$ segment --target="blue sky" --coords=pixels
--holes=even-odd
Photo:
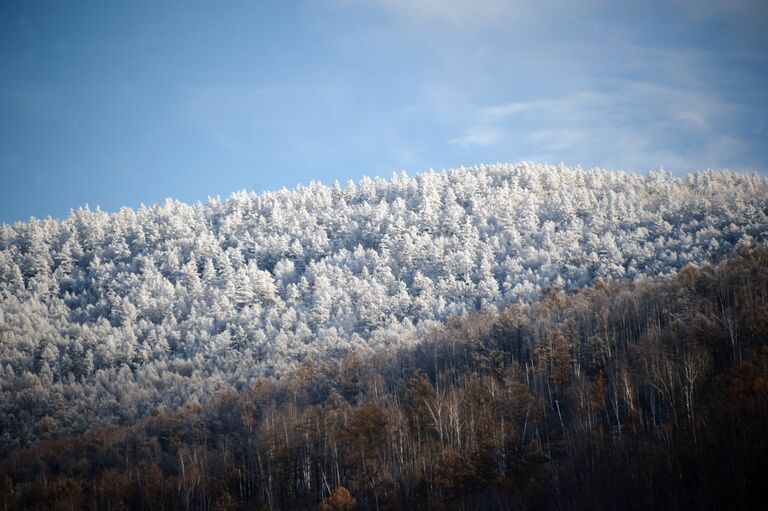
[[[536,161],[641,172],[663,167],[681,175],[705,167],[768,173],[768,6],[763,0],[693,0],[635,1],[629,7],[614,1],[386,0],[331,0],[256,2],[44,2],[0,2],[0,223],[62,215],[86,203],[108,211],[163,201],[167,197],[193,202],[243,189],[272,190],[317,180],[327,183],[406,170],[411,175],[422,171],[502,161]]]

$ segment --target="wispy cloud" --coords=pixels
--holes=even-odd
[[[465,147],[470,146],[487,146],[498,142],[504,138],[505,133],[500,127],[494,126],[477,126],[458,137],[451,139],[450,143]]]
[[[749,146],[748,142],[728,132],[727,126],[742,113],[743,106],[728,102],[701,91],[685,90],[637,81],[625,81],[610,92],[585,91],[551,99],[506,103],[481,107],[476,110],[469,126],[449,142],[463,147],[505,145],[518,146],[533,154],[545,154],[560,159],[572,159],[582,154],[585,160],[603,165],[641,170],[663,166],[686,171],[723,162],[724,157],[742,152]]]
[[[431,114],[446,124],[444,139],[447,147],[468,159],[537,155],[583,165],[595,164],[639,170],[663,166],[683,172],[706,166],[724,166],[768,172],[768,153],[757,134],[765,132],[768,102],[765,92],[766,72],[760,71],[768,62],[760,45],[768,47],[768,39],[757,30],[759,20],[768,22],[768,4],[760,0],[738,0],[733,9],[726,0],[701,3],[691,0],[649,1],[627,8],[606,0],[528,2],[523,0],[370,0],[367,5],[391,19],[410,38],[425,43],[432,51],[440,86],[424,86]],[[722,27],[713,35],[712,24]]]

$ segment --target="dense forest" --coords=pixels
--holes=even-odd
[[[768,237],[768,180],[759,176],[707,171],[680,179],[660,170],[648,176],[527,164],[500,164],[450,171],[326,186],[315,183],[288,192],[238,193],[227,199],[192,205],[173,202],[112,213],[80,209],[61,220],[47,219],[0,226],[0,455],[52,434],[82,433],[101,426],[130,424],[159,410],[195,409],[217,395],[248,390],[255,380],[282,379],[354,353],[364,358],[381,351],[419,350],[434,328],[451,317],[487,312],[486,322],[551,293],[583,288],[595,280],[636,282],[678,272],[688,265],[718,261],[740,247],[763,243]],[[486,382],[465,378],[448,385],[434,367],[424,367],[435,393],[459,393]],[[571,391],[552,381],[547,386],[549,404],[556,402],[565,422],[575,406],[560,395]],[[554,446],[533,423],[524,428],[526,445],[536,431],[536,445]],[[515,355],[523,375],[531,379],[533,363],[522,350]],[[321,493],[313,479],[307,488],[291,490],[314,498]],[[385,416],[401,405],[384,400]],[[558,326],[569,340],[577,326]],[[538,342],[547,332],[524,333]],[[325,474],[328,487],[342,479]],[[619,397],[610,413],[621,416]],[[597,343],[591,350],[610,350],[614,347]],[[742,337],[734,337],[734,350],[739,349]],[[351,399],[350,389],[339,395]]]
[[[522,302],[450,319],[416,345],[304,363],[298,370],[278,380],[266,376],[254,379],[239,394],[225,389],[204,405],[189,403],[176,412],[160,406],[134,425],[105,427],[77,437],[46,432],[33,447],[15,449],[0,463],[0,508],[5,509],[161,509],[165,510],[312,509],[760,509],[767,500],[768,432],[768,246],[742,247],[718,265],[688,265],[671,276],[628,282],[599,280],[583,290],[549,289],[537,302]]]

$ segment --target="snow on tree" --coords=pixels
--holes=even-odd
[[[662,170],[645,176],[521,163],[517,165],[501,164],[420,174],[414,178],[399,173],[390,180],[364,178],[356,184],[325,186],[318,183],[266,193],[238,192],[225,201],[214,199],[190,206],[176,201],[109,214],[83,207],[60,221],[49,219],[0,226],[0,430],[9,432],[1,442],[16,442],[46,416],[63,431],[83,431],[94,421],[119,422],[138,410],[204,401],[214,389],[237,389],[255,377],[284,375],[308,359],[338,355],[350,349],[374,350],[412,343],[427,326],[453,315],[537,299],[544,289],[588,286],[594,278],[635,280],[675,272],[686,265],[720,260],[741,243],[763,243],[768,237],[768,179],[754,175],[706,171],[679,179]],[[23,419],[14,415],[26,403],[35,405]]]

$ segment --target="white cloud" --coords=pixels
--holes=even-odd
[[[486,127],[476,127],[473,129],[469,130],[463,135],[450,140],[450,143],[461,146],[487,146],[495,143],[499,141],[505,136],[503,130]]]
[[[467,128],[449,142],[464,147],[512,146],[525,148],[526,152],[549,155],[575,163],[586,160],[614,168],[619,166],[633,170],[645,170],[662,166],[685,172],[704,166],[728,165],[729,156],[737,161],[750,144],[723,130],[733,118],[739,116],[743,107],[727,102],[702,91],[689,90],[635,81],[623,81],[611,92],[586,91],[555,98],[484,106],[476,109]]]
[[[764,94],[757,91],[766,74],[757,70],[767,62],[751,32],[768,13],[764,0],[739,0],[732,10],[726,0],[700,3],[694,0],[647,0],[626,8],[605,0],[557,0],[534,2],[519,0],[371,0],[362,4],[388,22],[397,36],[430,49],[428,81],[421,87],[426,114],[440,120],[444,142],[462,157],[475,159],[537,155],[573,164],[600,165],[638,170],[663,166],[685,172],[696,168],[725,166],[765,171],[765,149],[758,140],[768,111]],[[708,35],[714,22],[728,24],[714,37]]]

